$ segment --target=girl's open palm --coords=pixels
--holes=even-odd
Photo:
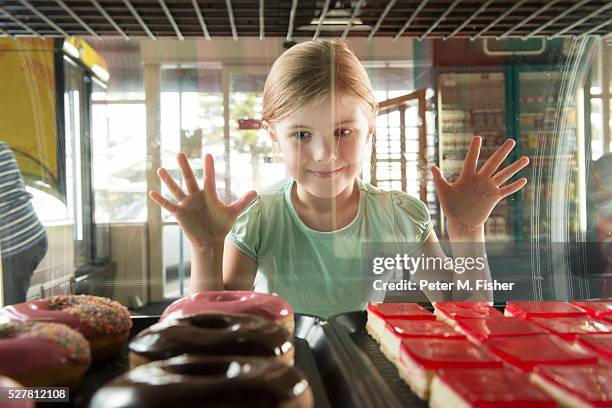
[[[480,136],[476,136],[472,140],[465,159],[461,174],[455,182],[450,183],[446,180],[437,166],[432,167],[433,179],[442,208],[449,222],[453,222],[472,230],[483,225],[499,201],[508,196],[520,190],[527,182],[527,178],[522,178],[507,185],[502,185],[529,163],[529,159],[524,156],[498,171],[498,169],[516,144],[514,140],[510,139],[500,146],[478,170],[477,165],[482,140]]]
[[[249,191],[239,199],[230,205],[225,205],[219,198],[216,191],[214,163],[212,156],[208,153],[204,158],[204,188],[200,189],[195,176],[184,154],[178,154],[177,159],[188,190],[187,193],[174,181],[166,169],[160,167],[156,173],[168,188],[175,199],[176,204],[168,200],[155,191],[151,191],[149,195],[156,203],[173,214],[183,231],[194,247],[204,248],[213,244],[222,242],[229,231],[235,219],[240,213],[252,200],[256,195],[256,191]]]

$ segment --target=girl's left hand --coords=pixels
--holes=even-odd
[[[432,168],[433,181],[443,210],[450,224],[458,225],[466,231],[474,231],[482,227],[499,201],[518,191],[527,184],[527,178],[522,178],[507,185],[502,185],[530,162],[526,155],[498,171],[497,170],[517,143],[511,139],[502,144],[478,170],[477,166],[482,140],[481,136],[475,136],[471,141],[460,176],[455,182],[449,183],[442,174],[439,168],[435,164]]]

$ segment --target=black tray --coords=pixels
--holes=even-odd
[[[428,404],[416,396],[399,376],[396,366],[387,359],[380,349],[378,344],[366,331],[367,311],[355,311],[332,316],[329,320],[339,339],[354,364],[354,369],[362,373],[368,388],[367,392],[371,395],[378,407],[428,408]]]
[[[345,407],[372,408],[380,406],[373,400],[368,387],[358,371],[354,371],[349,356],[332,329],[327,322],[317,317],[303,314],[295,314],[295,364],[302,371],[309,381],[313,391],[316,408]],[[79,386],[71,391],[69,407],[82,408],[87,407],[95,391],[107,382],[129,370],[127,342],[120,354],[114,358],[94,364],[86,374]],[[159,316],[134,316],[130,338],[142,330],[158,321]],[[61,406],[53,404],[45,404],[44,407]]]
[[[363,310],[344,313],[329,317],[329,322],[353,364],[356,371],[363,373],[364,383],[368,388],[366,392],[370,394],[379,407],[427,408],[428,404],[413,393],[408,385],[400,378],[396,366],[386,358],[380,349],[378,343],[366,332],[367,312]],[[431,304],[423,302],[419,304],[433,313],[434,308]],[[503,313],[505,304],[495,304],[492,306]]]

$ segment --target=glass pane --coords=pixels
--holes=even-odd
[[[440,143],[441,170],[449,181],[455,181],[461,172],[464,159],[473,136],[478,135],[482,136],[482,145],[479,158],[479,163],[483,163],[508,136],[505,123],[506,117],[505,97],[506,93],[506,76],[500,72],[476,72],[474,73],[449,73],[440,75],[440,89],[441,107],[439,111],[440,131],[439,137]],[[502,229],[500,219],[508,219],[508,208],[503,204],[497,206],[487,221],[488,225],[500,225],[500,227],[488,227],[487,234],[492,240],[508,240],[512,233],[508,224]]]
[[[266,132],[258,127],[240,127],[239,120],[261,118],[262,110],[263,88],[266,76],[265,74],[252,74],[246,68],[244,72],[231,72],[230,79],[230,137],[231,183],[232,195],[234,199],[252,189],[260,189],[286,177],[284,164],[272,153],[272,144]]]
[[[175,156],[180,152],[185,154],[200,185],[203,179],[203,169],[202,158],[204,154],[211,154],[215,162],[217,194],[222,201],[229,202],[235,200],[234,196],[226,196],[225,186],[228,179],[225,165],[227,161],[225,148],[224,133],[223,98],[221,82],[221,70],[188,66],[166,66],[162,68],[161,83],[161,137],[162,165],[183,189],[187,190]],[[190,257],[190,245],[171,214],[162,208],[163,232],[162,236],[163,248],[162,256],[164,267],[164,297],[174,297],[184,295],[188,284]],[[162,193],[167,197],[173,196],[162,182]]]
[[[593,98],[591,101],[591,112],[590,116],[591,136],[591,144],[592,160],[596,160],[603,155],[605,146],[604,147],[603,122],[603,110],[602,99]]]
[[[601,95],[603,87],[602,85],[603,79],[603,47],[598,47],[598,48],[594,56],[594,59],[591,70],[591,80],[590,95]]]
[[[458,236],[449,232],[468,221],[472,240],[484,229],[492,279],[517,283],[517,291],[495,291],[493,300],[538,299],[561,300],[612,296],[608,279],[609,259],[601,244],[609,240],[610,117],[611,57],[609,46],[595,38],[552,38],[567,18],[541,30],[540,39],[493,40],[506,29],[503,21],[482,32],[493,10],[486,11],[445,41],[439,38],[392,41],[392,21],[400,18],[397,3],[369,42],[351,28],[347,41],[363,64],[374,97],[380,102],[414,93],[425,97],[423,119],[415,101],[385,112],[375,119],[375,137],[370,144],[352,143],[335,163],[362,173],[366,188],[356,192],[370,198],[354,229],[337,232],[339,221],[349,226],[358,197],[301,195],[294,214],[286,204],[258,218],[243,214],[253,224],[245,234],[252,240],[257,270],[244,285],[244,289],[278,293],[297,305],[296,312],[309,313],[335,299],[347,310],[363,309],[366,302],[359,302],[355,275],[360,269],[361,242],[423,240],[419,233],[431,223],[448,256]],[[111,38],[87,14],[83,17],[102,37],[65,51],[59,38],[0,38],[0,136],[13,151],[35,211],[48,237],[49,250],[36,266],[26,294],[31,299],[57,293],[108,294],[138,313],[156,315],[174,298],[189,294],[191,264],[190,241],[167,210],[154,220],[146,210],[158,207],[146,194],[153,189],[173,198],[154,172],[159,162],[184,189],[185,183],[176,162],[176,153],[185,152],[200,184],[203,176],[202,156],[208,152],[215,158],[217,194],[227,204],[253,188],[267,198],[267,186],[287,177],[286,167],[304,165],[289,157],[281,158],[260,126],[264,86],[272,66],[285,51],[283,33],[266,32],[262,40],[243,35],[246,26],[238,20],[239,41],[219,37],[214,17],[205,9],[213,39],[194,37],[198,24],[186,30],[184,42],[154,30],[157,40]],[[466,164],[466,155],[475,134],[484,138],[477,164],[479,170],[506,139],[516,140],[515,148],[476,177],[485,177],[486,194],[475,188],[474,178],[454,186],[469,192],[445,203],[437,193],[431,168],[437,164],[450,184],[458,181]],[[317,65],[308,60],[298,67],[307,92],[320,97],[315,80],[326,76],[307,70]],[[437,27],[443,31],[452,23],[482,2],[461,2]],[[303,28],[311,20],[300,1],[294,30],[300,46],[307,46]],[[490,197],[523,176],[529,181],[524,188],[487,206]],[[330,12],[346,21],[357,1],[332,2]],[[546,24],[547,15],[539,15],[512,33],[518,37]],[[389,188],[423,199],[428,212],[411,200],[392,200]],[[305,240],[299,220],[322,233],[307,236],[327,238],[326,244]],[[525,154],[530,164],[515,174],[502,169]],[[110,10],[119,25],[128,24],[128,36],[140,25]],[[378,20],[362,10],[358,26],[364,28]],[[352,153],[365,152],[364,166],[355,170]],[[405,35],[426,30],[418,16]],[[269,84],[298,86],[300,82],[281,77]],[[185,23],[178,5],[171,10],[180,26]],[[426,18],[436,19],[442,11],[430,6]],[[298,97],[283,102],[302,108],[304,100]],[[14,226],[7,221],[0,225],[0,237]],[[34,20],[23,23],[38,25],[43,35],[50,33]],[[0,210],[6,205],[0,185]],[[452,212],[466,202],[467,212]],[[480,32],[489,38],[469,40]],[[563,12],[561,1],[550,9]],[[592,10],[576,10],[576,16]]]

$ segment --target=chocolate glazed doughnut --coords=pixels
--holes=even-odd
[[[274,407],[285,408],[313,408],[313,395],[308,382],[298,370],[279,361],[254,357],[233,357],[223,356],[211,357],[182,355],[177,357],[140,366],[107,384],[95,393],[89,408],[113,408],[202,407],[217,407],[266,408]]]
[[[222,314],[203,314],[176,319],[168,319],[152,326],[139,333],[129,344],[130,367],[134,367],[151,361],[160,360],[183,354],[190,354],[216,356],[220,355],[231,356],[254,356],[280,360],[293,366],[294,348],[292,338],[286,330],[272,321],[261,317],[241,314],[226,315]]]

